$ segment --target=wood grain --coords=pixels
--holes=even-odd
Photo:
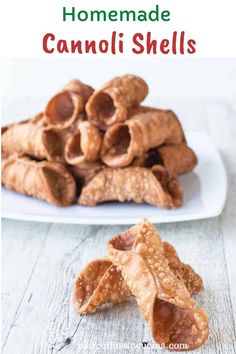
[[[75,313],[71,304],[71,292],[74,280],[81,269],[89,260],[105,255],[107,240],[112,236],[125,230],[125,226],[81,226],[34,223],[3,220],[3,291],[2,296],[3,354],[85,353],[153,353],[157,352],[149,347],[153,343],[149,331],[138,310],[134,299],[116,306],[107,305],[95,315],[81,316]],[[205,291],[195,297],[198,305],[204,307],[209,315],[211,331],[208,342],[197,351],[201,354],[220,353],[233,354],[236,350],[235,346],[236,340],[235,328],[236,312],[236,290],[235,281],[236,277],[235,256],[236,205],[235,201],[236,191],[236,164],[235,160],[236,142],[236,102],[200,102],[166,101],[160,102],[163,107],[173,107],[181,117],[185,129],[202,130],[207,132],[212,136],[222,155],[227,171],[229,183],[229,191],[226,206],[221,217],[199,221],[156,225],[161,237],[174,245],[184,261],[189,262],[203,277],[205,284]],[[115,349],[117,344],[128,347]],[[113,344],[113,350],[108,346]],[[165,353],[163,349],[158,352]]]

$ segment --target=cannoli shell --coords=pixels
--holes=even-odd
[[[44,122],[44,113],[41,112],[28,119],[23,120],[16,123],[9,124],[5,126],[1,127],[1,135],[7,131],[10,128],[16,125],[28,123],[30,122],[34,124],[38,124],[40,122],[43,126]]]
[[[158,148],[152,149],[146,152],[140,157],[136,158],[132,163],[133,166],[140,166],[149,168],[157,164],[163,165],[166,169],[171,175],[175,176],[192,171],[197,164],[197,158],[193,150],[184,143],[179,144],[163,145]]]
[[[105,130],[112,125],[116,123],[123,122],[130,116],[129,110],[133,107],[137,107],[142,100],[148,95],[148,87],[144,80],[134,75],[124,75],[113,79],[107,83],[99,90],[95,91],[86,104],[86,110],[89,121],[100,129]]]
[[[128,119],[132,118],[134,116],[142,113],[146,113],[151,112],[158,111],[158,109],[153,107],[148,106],[136,105],[137,106],[133,106],[129,108],[128,113]]]
[[[73,291],[73,301],[76,311],[85,314],[94,313],[98,308],[98,307],[106,303],[116,303],[124,301],[130,298],[132,294],[121,273],[115,265],[107,258],[98,259],[91,262],[83,269],[77,278],[75,284]],[[189,265],[182,263],[178,256],[178,255],[173,246],[166,242],[163,243],[164,251],[164,255],[168,262],[171,271],[184,283],[190,294],[195,294],[203,290],[203,283],[201,278]]]
[[[45,109],[45,120],[48,125],[52,125],[58,128],[66,128],[77,121],[79,118],[80,114],[84,112],[86,103],[93,92],[93,89],[89,86],[83,83],[79,80],[72,80],[63,88],[61,92],[52,97],[48,103]]]
[[[44,112],[41,112],[37,114],[31,118],[22,122],[19,123],[24,123],[29,122],[33,124],[37,124],[43,126],[45,125],[45,117]]]
[[[79,120],[70,126],[66,128],[62,129],[55,126],[47,126],[43,131],[43,135],[42,137],[43,143],[47,152],[47,159],[50,161],[57,161],[63,163],[67,162],[66,161],[65,156],[65,148],[68,141],[74,133],[78,129],[78,125],[82,122],[84,118],[84,117],[83,113],[79,116]]]
[[[36,123],[30,121],[25,123],[14,124],[5,131],[2,136],[2,150],[3,156],[9,156],[16,153],[20,155],[26,154],[39,159],[43,159],[47,158],[48,154],[43,142],[43,132],[45,128],[40,121]]]
[[[145,152],[152,148],[155,148],[163,144],[177,144],[186,140],[180,123],[176,115],[172,111],[164,110],[149,111],[151,112],[137,114],[122,124],[118,124],[114,125],[107,130],[104,136],[101,152],[101,160],[107,165],[111,167],[124,167],[129,165],[134,159],[134,158],[142,156]]]
[[[202,278],[195,272],[191,266],[182,262],[181,261],[175,249],[172,245],[167,242],[163,242],[164,250],[164,255],[165,257],[168,261],[169,267],[176,277],[184,283],[187,289],[191,295],[196,294],[204,290],[204,287]]]
[[[140,310],[145,320],[147,321],[153,337],[156,342],[164,345],[168,348],[175,344],[185,344],[187,350],[195,349],[201,346],[207,339],[209,330],[208,319],[203,309],[197,308],[188,291],[183,282],[176,277],[171,270],[165,257],[163,244],[153,225],[146,220],[124,233],[111,239],[108,244],[109,259],[117,266],[125,280],[132,293],[136,298]]]
[[[163,162],[163,164],[169,173],[174,176],[189,172],[191,172],[197,164],[197,158],[193,150],[184,143],[180,143],[182,144],[170,145],[164,145],[158,148],[158,152],[160,155]]]
[[[65,149],[65,156],[67,163],[73,165],[77,165],[83,162],[88,161],[94,161],[98,160],[101,146],[102,142],[102,138],[101,134],[97,128],[87,121],[84,121],[79,124],[77,129],[69,138],[66,144]]]
[[[7,157],[13,154],[26,155],[36,158],[40,160],[45,159],[52,161],[65,162],[65,144],[69,138],[77,128],[77,123],[67,128],[62,129],[52,126],[45,126],[43,119],[37,116],[23,123],[14,124],[6,130],[2,137],[2,148],[3,156]],[[81,121],[84,116],[80,116]]]
[[[129,167],[121,169],[115,169],[105,168],[94,177],[82,190],[78,202],[83,205],[94,206],[97,204],[108,201],[117,201],[122,202],[129,201],[133,201],[137,203],[147,203],[162,208],[177,208],[182,205],[183,193],[182,188],[177,179],[169,175],[167,171],[161,166],[154,166],[153,169],[148,169],[140,167]]]
[[[65,167],[58,163],[44,161],[38,162],[22,157],[13,156],[3,161],[2,166],[2,182],[5,187],[9,189],[14,190],[20,193],[32,196],[36,198],[41,199],[59,206],[66,206],[72,204],[75,199],[76,189],[75,180]]]
[[[113,303],[113,304],[125,301],[132,295],[118,268],[108,259],[105,258],[92,261],[82,270],[79,276],[76,280],[75,286],[73,292],[73,302],[76,310],[81,313],[84,314],[92,313],[96,311],[98,307],[106,303]]]
[[[76,165],[68,165],[68,168],[72,175],[76,178],[78,178],[84,182],[84,184],[86,184],[96,176],[102,169],[106,168],[106,167],[102,162],[98,160],[99,161],[88,162],[86,161],[82,163],[80,163]]]
[[[65,157],[65,147],[68,140],[72,134],[72,133],[68,128],[62,129],[52,126],[48,126],[43,130],[42,135],[42,139],[46,152],[46,156],[47,160],[51,161],[55,161],[59,162],[64,163],[66,162]]]

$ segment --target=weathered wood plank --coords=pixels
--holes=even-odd
[[[226,169],[228,177],[228,193],[226,206],[221,216],[221,221],[224,238],[224,249],[227,268],[227,274],[229,283],[231,298],[234,320],[234,328],[236,321],[236,285],[235,281],[236,277],[235,256],[236,244],[235,232],[236,228],[236,164],[235,160],[236,144],[236,101],[234,102],[225,102],[220,105],[211,107],[214,114],[209,115],[209,127],[211,135],[220,150]]]
[[[231,296],[231,300],[234,319],[234,329],[236,322],[236,286],[235,282],[236,276],[235,257],[236,249],[236,240],[235,236],[236,224],[236,211],[235,207],[236,203],[236,175],[229,177],[229,185],[230,191],[228,194],[228,199],[226,207],[223,213],[221,218],[222,222],[222,229],[224,237],[224,249],[227,268],[227,273],[230,291]]]
[[[2,220],[2,256],[3,260],[2,273],[2,285],[3,289],[2,298],[2,345],[4,346],[10,332],[11,328],[15,325],[15,321],[19,313],[21,302],[28,286],[35,267],[39,259],[50,225],[39,223],[31,223]]]

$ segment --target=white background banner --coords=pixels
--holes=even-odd
[[[75,57],[88,56],[100,56],[105,57],[114,56],[111,52],[111,32],[124,33],[122,38],[124,50],[121,54],[117,48],[116,56],[125,57],[136,57],[141,55],[133,52],[134,45],[132,36],[136,33],[141,33],[144,37],[140,42],[143,47],[142,56],[160,56],[164,57],[172,56],[209,57],[236,57],[236,51],[235,0],[227,0],[223,1],[215,0],[161,0],[129,1],[125,0],[113,1],[102,0],[98,1],[92,0],[88,1],[60,0],[43,0],[39,1],[25,0],[9,0],[3,2],[1,11],[2,37],[2,49],[4,57],[54,57],[71,56]],[[159,21],[111,21],[89,21],[91,10],[106,11],[107,17],[109,11],[117,11],[119,15],[120,10],[134,11],[138,14],[139,9],[148,12],[156,10],[156,5],[159,5],[159,17],[162,11],[170,11],[170,21],[164,21],[159,18]],[[71,54],[70,45],[71,40],[79,41],[83,44],[85,40],[95,40],[97,45],[101,39],[107,40],[110,49],[104,54],[97,50],[97,54],[85,53],[84,47],[82,55],[78,52]],[[147,32],[151,32],[151,39],[157,41],[157,53],[147,54]],[[54,49],[53,54],[47,54],[43,49],[43,39],[46,33],[51,33],[55,36],[55,40],[48,43],[49,50]],[[61,39],[67,41],[69,53],[58,53],[57,42]],[[71,21],[70,15],[67,21],[63,21],[63,6],[69,12],[75,7],[75,21]],[[189,53],[187,43],[191,38],[196,42],[194,55]],[[184,50],[180,50],[180,35],[183,30],[185,32],[184,45]],[[80,18],[84,18],[88,13],[88,20],[83,22],[79,21],[76,16],[79,11],[83,11]],[[166,42],[162,45],[167,54],[162,53],[159,46],[164,38]],[[173,34],[176,30],[177,34],[177,45],[173,43]],[[173,48],[174,44],[177,48],[175,55]]]

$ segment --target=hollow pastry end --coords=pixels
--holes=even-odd
[[[45,181],[45,187],[48,191],[48,200],[46,197],[45,199],[59,206],[69,206],[74,202],[76,190],[76,185],[74,179],[62,165],[50,163],[42,166],[41,172],[43,180]]]
[[[55,126],[64,128],[70,125],[75,122],[78,116],[82,111],[84,107],[84,103],[83,99],[79,96],[74,94],[69,91],[64,91],[57,94],[51,98],[46,107],[45,112],[45,119],[47,124]]]
[[[124,124],[117,124],[112,127],[106,132],[101,151],[101,158],[103,162],[107,165],[111,167],[124,167],[128,165],[128,164],[132,162],[133,156],[129,154],[131,139],[131,134],[128,125]]]

